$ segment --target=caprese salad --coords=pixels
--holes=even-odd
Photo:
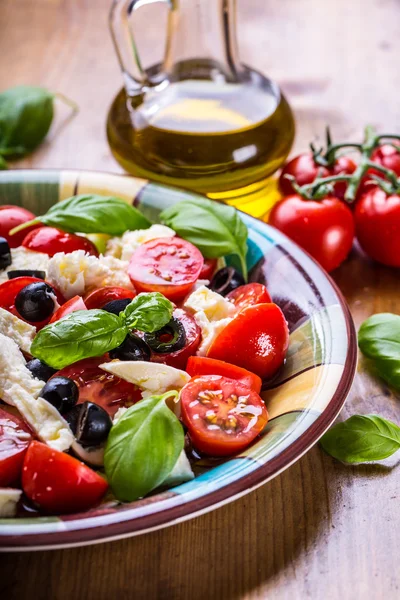
[[[200,456],[227,457],[241,452],[259,436],[268,421],[267,409],[260,395],[262,383],[274,376],[284,361],[289,339],[286,319],[262,283],[247,283],[245,261],[247,228],[233,208],[203,199],[183,202],[161,213],[159,223],[154,224],[123,200],[98,196],[75,196],[56,205],[39,218],[20,206],[0,206],[0,516],[53,515],[84,511],[98,505],[105,497],[126,503],[193,478],[192,459]],[[226,255],[236,255],[237,269],[226,264]]]

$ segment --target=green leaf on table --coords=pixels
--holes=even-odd
[[[377,415],[354,415],[345,421],[334,425],[320,440],[322,448],[333,457],[345,463],[358,463],[382,460],[390,456],[400,449],[400,426]]]
[[[191,199],[182,201],[164,210],[160,216],[161,221],[176,231],[179,236],[195,245],[206,258],[218,258],[230,254],[236,254],[239,258],[244,277],[247,278],[247,271],[246,260],[248,229],[235,208],[215,201],[195,197]]]
[[[374,314],[364,322],[359,329],[358,338],[359,346],[364,355],[374,360],[375,367],[380,376],[388,383],[400,391],[400,316],[389,313]]]
[[[136,296],[126,308],[123,313],[128,329],[136,329],[151,333],[157,331],[163,327],[171,320],[174,307],[172,303],[160,293],[155,292],[149,293],[142,293]]]
[[[177,392],[168,392],[161,396],[152,396],[141,401],[130,407],[111,429],[105,449],[104,460],[105,471],[109,483],[117,498],[122,501],[132,501],[144,496],[163,483],[173,469],[184,447],[184,432],[181,424],[176,416],[167,406],[165,400],[172,395],[177,395]]]

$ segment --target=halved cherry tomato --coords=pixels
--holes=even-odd
[[[182,419],[187,428],[194,446],[200,451],[213,456],[228,456],[241,451],[249,445],[259,434],[265,426],[268,420],[268,414],[264,402],[257,393],[240,382],[221,376],[208,375],[194,378],[185,385],[180,394],[182,415]]]
[[[128,407],[134,404],[142,398],[140,390],[137,386],[100,369],[99,365],[110,360],[107,355],[101,357],[85,359],[68,366],[58,372],[53,376],[62,376],[67,377],[75,381],[79,389],[79,396],[78,403],[89,401],[96,403],[106,410],[112,418],[120,407]]]
[[[188,360],[186,368],[187,373],[192,377],[207,375],[218,375],[235,380],[250,388],[259,394],[262,386],[262,381],[259,376],[247,370],[232,364],[223,361],[205,357],[195,356],[191,356]]]
[[[22,473],[22,485],[25,495],[40,508],[49,514],[63,514],[86,510],[98,504],[104,495],[108,487],[106,480],[82,462],[63,452],[55,450],[40,442],[34,441],[30,445],[25,456]]]
[[[194,355],[201,341],[201,331],[199,327],[192,316],[188,314],[185,310],[176,308],[173,312],[174,317],[180,320],[185,330],[186,338],[186,343],[183,348],[174,352],[166,353],[152,353],[151,361],[166,364],[179,369],[185,370],[188,359],[190,356]]]
[[[266,304],[260,304],[243,309],[219,334],[212,343],[207,353],[208,357],[228,362],[244,368],[258,375],[263,379],[272,377],[283,363],[289,343],[289,334],[286,320],[281,310],[276,304],[270,303]]]
[[[27,234],[21,245],[31,250],[44,253],[51,257],[59,252],[70,253],[77,250],[84,250],[85,252],[95,256],[99,255],[97,248],[88,238],[65,232],[52,227],[41,227]]]
[[[138,247],[132,257],[128,269],[128,273],[131,280],[138,292],[159,292],[163,294],[169,299],[175,301],[182,300],[188,293],[193,285],[199,277],[204,263],[203,257],[197,248],[187,241],[175,237],[173,238],[158,238],[147,242]]]
[[[16,483],[19,479],[22,470],[22,466],[24,457],[32,438],[32,433],[28,426],[20,419],[4,410],[0,409],[0,487],[6,487]]]
[[[115,300],[128,299],[132,299],[137,295],[133,290],[129,290],[125,288],[114,286],[107,286],[88,293],[84,299],[86,306],[89,310],[92,309],[100,309],[104,307],[107,303]]]
[[[10,205],[5,205],[0,207],[0,236],[6,238],[11,249],[20,246],[27,233],[41,226],[40,224],[33,225],[15,234],[11,235],[9,233],[12,229],[35,218],[34,214],[22,207]]]
[[[210,280],[212,277],[216,269],[218,259],[204,259],[204,263],[202,269],[200,273],[199,278],[200,279]]]
[[[58,309],[54,312],[49,322],[52,323],[59,320],[65,316],[73,312],[81,310],[88,310],[81,296],[77,295],[72,298],[66,302]]]
[[[269,303],[272,301],[267,289],[263,284],[257,283],[250,283],[238,287],[227,295],[227,299],[231,300],[239,310],[241,310],[249,306],[264,303]]]

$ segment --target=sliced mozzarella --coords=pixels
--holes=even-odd
[[[171,487],[194,479],[194,474],[189,461],[186,454],[183,449],[173,469],[167,477],[161,485]]]
[[[89,465],[100,467],[104,465],[104,445],[95,447],[85,447],[80,444],[77,440],[74,440],[72,447],[73,453],[86,463],[91,464]]]
[[[194,291],[184,302],[184,308],[185,308],[195,314],[200,311],[204,312],[207,318],[210,322],[217,321],[232,316],[237,310],[234,304],[222,296],[203,285]]]
[[[107,242],[107,246],[106,255],[115,257],[124,261],[129,261],[137,248],[144,243],[158,238],[173,237],[176,235],[174,230],[164,225],[158,224],[153,224],[150,228],[146,229],[126,232],[120,237],[113,238]]]
[[[201,330],[202,340],[197,350],[196,354],[200,356],[205,356],[214,340],[219,334],[233,319],[229,317],[216,321],[209,321],[204,311],[199,311],[194,316],[195,321]]]
[[[0,333],[12,339],[19,347],[22,351],[29,354],[31,345],[36,333],[36,328],[20,319],[8,311],[0,307]]]
[[[47,273],[49,261],[49,256],[46,254],[29,250],[22,246],[11,249],[12,264],[0,272],[0,284],[8,280],[7,272],[14,270],[40,270]]]
[[[0,333],[0,398],[10,405],[14,405],[13,396],[8,392],[13,385],[17,385],[29,393],[35,399],[39,394],[44,385],[44,382],[34,378],[26,366],[26,362],[16,343],[10,338]]]
[[[0,517],[14,517],[16,514],[17,504],[20,498],[22,491],[18,489],[8,488],[0,488]]]

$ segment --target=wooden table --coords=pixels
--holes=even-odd
[[[197,519],[141,537],[113,543],[63,551],[17,554],[0,557],[0,597],[5,599],[109,599],[232,598],[376,600],[399,598],[399,472],[392,468],[397,458],[382,465],[345,467],[315,448],[280,476],[248,496]],[[279,80],[293,105],[299,125],[295,150],[302,148],[330,122],[336,138],[358,137],[367,121],[383,130],[400,131],[400,105],[399,100],[400,6],[397,0],[338,0],[329,3],[321,0],[238,0],[242,57],[249,63]],[[71,96],[80,104],[80,114],[62,130],[54,128],[48,140],[35,154],[18,165],[37,167],[79,167],[120,172],[107,147],[104,126],[106,111],[121,79],[107,29],[107,13],[111,0],[1,0],[0,5],[0,88],[22,83],[43,85]],[[350,259],[334,276],[349,301],[357,326],[372,312],[399,311],[399,273],[375,266],[354,252]],[[399,422],[399,397],[360,369],[342,416],[374,412]],[[159,37],[158,30],[146,22],[144,43],[150,54]]]

